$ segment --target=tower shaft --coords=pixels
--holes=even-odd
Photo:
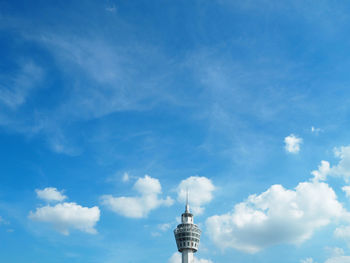
[[[194,255],[192,250],[190,249],[184,249],[182,252],[182,263],[193,263],[194,261]]]

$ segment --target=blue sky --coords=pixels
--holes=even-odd
[[[350,141],[349,136],[350,86],[350,7],[346,1],[285,1],[263,0],[231,1],[227,0],[207,1],[17,1],[0,1],[0,261],[9,263],[30,262],[125,262],[180,263],[172,231],[184,209],[185,189],[189,188],[192,211],[203,232],[195,263],[257,262],[316,263],[350,263]]]

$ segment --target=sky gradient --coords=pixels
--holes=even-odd
[[[100,263],[125,262],[180,263],[173,232],[185,207],[186,188],[190,190],[190,206],[202,231],[201,240],[195,263],[278,263],[346,263],[350,263],[350,138],[349,134],[350,122],[350,7],[347,1],[308,0],[280,1],[255,0],[237,1],[221,0],[167,1],[0,1],[0,263],[56,263],[69,262]]]

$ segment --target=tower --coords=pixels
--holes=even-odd
[[[193,263],[193,253],[197,252],[200,239],[201,231],[198,226],[194,223],[193,218],[193,214],[189,212],[188,197],[187,193],[187,198],[185,211],[181,217],[181,222],[174,231],[175,238],[176,240],[178,251],[182,253],[182,263]]]

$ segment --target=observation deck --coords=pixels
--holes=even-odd
[[[189,250],[193,252],[197,252],[200,239],[201,231],[197,225],[193,223],[193,214],[190,213],[188,204],[187,203],[185,212],[182,214],[181,219],[182,223],[178,225],[174,232],[178,250],[179,252],[183,252],[185,250]]]

